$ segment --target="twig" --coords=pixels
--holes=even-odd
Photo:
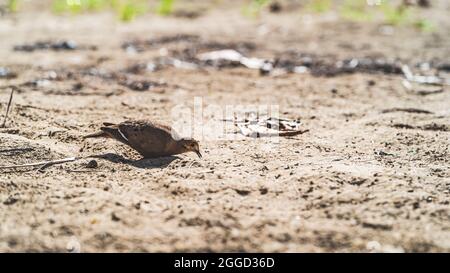
[[[66,163],[66,162],[70,162],[80,159],[76,157],[68,157],[70,158],[59,159],[61,160],[42,161],[44,162],[31,163],[15,165],[5,166],[0,166],[0,169],[6,169],[17,168],[28,167],[43,166],[39,169],[41,170],[52,165]]]
[[[12,101],[14,90],[14,88],[11,88],[11,92],[9,100],[7,107],[6,113],[1,128],[5,128],[6,122],[8,115],[9,111]]]
[[[71,169],[67,170],[67,172],[72,173],[70,172],[77,173],[84,173],[99,172],[104,172],[101,170],[91,170],[79,169],[69,170]]]
[[[279,136],[295,136],[301,134],[303,134],[309,132],[309,129],[305,130],[291,131],[287,131],[281,132],[280,131]]]
[[[433,114],[433,112],[426,110],[415,108],[392,108],[390,109],[386,109],[381,111],[381,113],[401,112],[413,113],[422,114]]]
[[[27,152],[35,150],[34,149],[30,147],[25,147],[27,148],[20,148],[4,149],[0,150],[0,153],[14,153],[25,152],[23,153]]]
[[[442,88],[434,90],[429,91],[425,90],[423,90],[417,91],[416,94],[422,96],[427,96],[429,95],[443,93],[444,91],[444,89]]]

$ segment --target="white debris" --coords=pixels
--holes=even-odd
[[[413,82],[424,84],[441,85],[450,85],[450,83],[443,80],[443,79],[436,76],[432,76],[414,75],[411,71],[409,67],[410,66],[404,65],[402,67],[402,71],[405,77],[408,81]]]
[[[176,68],[191,70],[199,68],[198,67],[196,64],[183,61],[176,59],[172,59],[172,65]]]
[[[263,137],[286,136],[292,136],[307,132],[300,130],[300,121],[298,120],[283,119],[279,118],[269,117],[252,116],[244,120],[234,120],[234,124],[238,127],[241,134],[248,137]]]
[[[256,58],[253,57],[251,58],[246,57],[237,51],[232,49],[225,49],[227,50],[222,50],[209,52],[200,54],[196,57],[201,61],[228,61],[242,64],[244,66],[251,69],[259,69],[266,72],[270,72],[273,68],[273,64],[269,61],[264,59]]]
[[[243,55],[235,50],[229,49],[225,49],[227,50],[222,50],[209,52],[200,54],[196,57],[200,60],[203,61],[216,61],[225,60],[229,61],[240,62],[243,57]]]
[[[300,74],[307,73],[309,71],[308,67],[304,66],[296,66],[295,68],[294,66],[293,72],[296,73]]]
[[[242,57],[240,61],[240,63],[248,68],[253,69],[260,69],[266,64],[266,60],[256,58],[252,58]]]

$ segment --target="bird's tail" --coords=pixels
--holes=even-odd
[[[106,138],[110,137],[107,133],[103,131],[101,131],[91,134],[83,136],[83,139],[92,138],[100,138],[104,137]]]
[[[91,134],[84,136],[83,135],[83,139],[90,138],[110,138],[112,137],[111,130],[113,130],[113,128],[109,128],[108,126],[113,127],[117,127],[117,125],[108,122],[104,122],[103,125],[107,127],[100,127],[101,131]]]

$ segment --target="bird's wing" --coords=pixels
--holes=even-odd
[[[141,153],[154,153],[156,154],[164,152],[168,144],[172,141],[172,137],[170,131],[170,127],[149,121],[127,121],[118,125],[118,131],[120,135],[127,140],[128,144],[137,151]]]

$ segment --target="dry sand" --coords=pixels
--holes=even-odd
[[[345,58],[373,55],[391,59],[399,58],[410,63],[434,60],[449,61],[449,23],[446,18],[436,33],[424,33],[410,27],[395,27],[393,35],[383,34],[378,23],[353,24],[329,15],[310,17],[294,12],[264,15],[258,19],[245,18],[235,9],[221,11],[212,10],[198,19],[165,18],[146,16],[128,24],[120,24],[109,14],[57,17],[46,13],[36,14],[27,13],[0,19],[0,65],[18,72],[16,79],[0,79],[0,112],[4,113],[9,95],[8,85],[18,85],[45,77],[65,74],[65,78],[24,85],[15,95],[7,127],[0,131],[0,166],[76,156],[95,156],[99,167],[92,169],[84,168],[91,158],[49,167],[41,171],[34,169],[0,170],[0,251],[67,251],[74,248],[83,252],[177,251],[336,252],[382,251],[431,252],[450,251],[450,149],[450,93],[448,87],[419,87],[443,91],[425,96],[403,88],[401,75],[356,73],[331,77],[314,77],[308,73],[261,76],[256,70],[237,68],[186,70],[169,67],[153,72],[127,75],[130,79],[152,81],[160,85],[145,91],[134,91],[120,84],[120,79],[80,75],[89,69],[119,73],[133,64],[151,61],[165,47],[171,52],[191,47],[190,43],[178,42],[155,46],[131,55],[120,47],[123,42],[135,39],[147,39],[183,33],[199,35],[202,41],[221,43],[251,42],[256,46],[246,51],[249,56],[269,58],[288,50]],[[290,138],[284,138],[271,150],[254,139],[227,141],[201,141],[203,160],[190,153],[170,158],[140,160],[131,149],[111,140],[81,140],[82,136],[98,129],[104,121],[119,122],[128,119],[149,118],[171,122],[170,109],[181,102],[192,106],[195,96],[202,97],[204,105],[278,104],[283,117],[300,118],[308,133]],[[43,40],[71,39],[82,45],[96,45],[98,50],[12,52],[13,46]],[[444,18],[448,15],[449,5],[443,1],[428,14]],[[382,112],[394,108],[418,108],[432,113]],[[394,124],[411,125],[405,129]],[[68,71],[75,73],[73,77],[66,76]]]

